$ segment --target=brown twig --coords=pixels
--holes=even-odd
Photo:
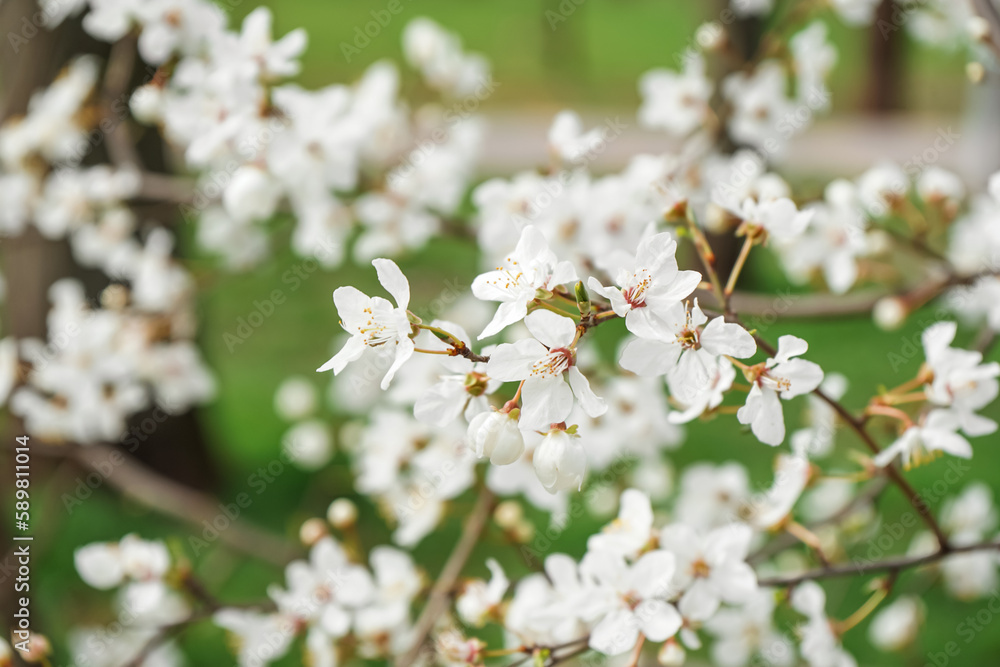
[[[871,482],[867,488],[853,498],[842,508],[830,516],[809,525],[811,530],[838,523],[864,504],[871,502],[881,494],[888,485],[888,480],[882,477]],[[747,558],[747,562],[752,565],[764,561],[785,549],[797,545],[799,540],[787,533],[783,533],[762,547]]]
[[[833,566],[826,568],[819,568],[792,575],[769,577],[758,579],[758,584],[762,587],[788,587],[806,581],[887,571],[893,573],[907,569],[937,562],[951,555],[989,550],[1000,550],[1000,542],[990,541],[960,546],[954,546],[947,550],[939,549],[932,553],[920,556],[901,557],[872,562]]]
[[[221,513],[220,504],[217,499],[167,478],[144,466],[123,452],[107,444],[79,445],[44,445],[34,442],[31,449],[40,455],[66,458],[99,475],[106,483],[151,509],[181,520],[202,530],[204,521],[210,522]],[[301,555],[300,550],[284,539],[248,522],[242,518],[231,520],[228,529],[218,531],[219,540],[239,551],[282,567]],[[106,472],[110,464],[113,468],[110,474]]]
[[[141,161],[134,145],[128,125],[127,113],[128,91],[137,55],[137,35],[133,31],[114,43],[111,49],[102,87],[102,112],[105,121],[110,122],[110,129],[105,132],[108,155],[111,162],[117,166],[136,168],[140,167]]]
[[[786,318],[817,318],[850,315],[870,314],[880,299],[889,296],[897,296],[908,304],[915,306],[922,305],[951,288],[971,285],[982,278],[998,276],[998,272],[991,270],[969,275],[952,275],[943,280],[926,282],[898,291],[879,289],[864,290],[845,295],[821,294],[800,295],[789,292],[770,295],[735,291],[729,298],[730,315],[737,312],[744,316],[780,316]],[[725,304],[720,302],[711,290],[698,289],[694,294],[705,308],[721,313],[725,312]]]
[[[888,477],[904,494],[910,503],[934,534],[943,550],[947,552],[950,547],[946,536],[934,517],[918,494],[896,467],[890,464],[884,467],[883,471]],[[864,421],[856,417],[842,404],[825,393],[820,387],[811,392],[828,404],[838,415],[859,437],[874,456],[882,451],[880,446],[866,430]],[[757,343],[769,356],[774,357],[777,352],[775,348],[759,336],[754,336]]]
[[[486,527],[496,501],[495,496],[488,488],[483,487],[473,510],[467,519],[460,537],[439,576],[432,587],[428,600],[415,625],[413,643],[410,648],[396,663],[397,667],[408,667],[415,662],[436,621],[447,609],[449,598],[466,563]]]

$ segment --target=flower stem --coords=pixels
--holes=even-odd
[[[847,618],[835,624],[835,630],[838,635],[842,635],[857,625],[870,615],[887,596],[889,591],[886,587],[880,587],[861,607]]]
[[[735,289],[736,284],[751,250],[754,244],[753,236],[748,235],[745,240],[738,257],[729,277],[724,291],[724,295],[726,299],[732,294]]]
[[[914,426],[912,420],[903,410],[885,405],[874,404],[868,406],[865,413],[872,415],[879,415],[895,419],[901,422],[907,428]]]
[[[720,281],[714,266],[715,256],[703,232],[697,223],[693,210],[689,203],[686,207],[685,219],[694,242],[695,248],[708,276],[714,294],[720,307],[725,307],[726,299]]]

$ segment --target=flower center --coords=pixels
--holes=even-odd
[[[691,563],[691,573],[694,578],[707,578],[711,572],[711,567],[702,559],[700,558]]]
[[[646,306],[645,299],[645,293],[652,285],[652,280],[647,271],[643,270],[635,274],[636,282],[634,286],[627,288],[622,291],[622,295],[631,308],[641,308]]]
[[[551,348],[546,356],[532,365],[531,375],[554,376],[562,374],[570,367],[574,365],[574,352],[566,347]]]

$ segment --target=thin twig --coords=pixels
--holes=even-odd
[[[460,537],[440,574],[431,590],[428,600],[415,625],[413,643],[410,648],[396,663],[397,667],[408,667],[415,662],[436,621],[447,609],[450,595],[466,563],[487,525],[495,503],[495,496],[488,488],[483,487],[473,510],[467,519]]]
[[[878,497],[888,485],[888,480],[882,476],[871,482],[866,489],[857,495],[845,506],[830,516],[819,521],[810,524],[809,528],[814,531],[824,526],[837,524],[860,507]],[[798,540],[787,533],[782,533],[773,540],[762,547],[747,558],[747,562],[752,565],[764,561],[786,549],[798,544]]]
[[[894,465],[890,464],[883,468],[884,472],[889,478],[904,494],[910,503],[934,534],[943,550],[948,552],[949,546],[947,538],[934,517],[916,491]],[[857,418],[842,404],[828,395],[820,388],[816,388],[812,393],[828,404],[838,415],[859,437],[873,455],[877,455],[881,452],[881,448],[865,428],[865,422]],[[773,346],[759,336],[755,336],[757,343],[769,356],[774,357],[777,351]]]
[[[939,549],[930,554],[919,556],[892,558],[879,561],[840,565],[806,571],[798,574],[763,578],[757,580],[760,587],[788,587],[806,581],[856,575],[861,575],[884,571],[895,572],[937,562],[951,555],[989,550],[1000,550],[1000,542],[988,541],[962,546],[953,546],[947,550]]]
[[[41,455],[67,458],[100,475],[105,482],[125,495],[158,512],[187,522],[201,530],[205,521],[211,523],[222,511],[218,500],[202,492],[190,488],[166,477],[141,464],[125,453],[107,444],[77,445],[73,444],[49,446],[33,443],[33,450]],[[288,541],[240,518],[231,521],[227,529],[218,531],[218,539],[241,552],[282,567],[301,555],[300,550]],[[107,472],[109,465],[113,470]]]
[[[137,35],[132,31],[112,45],[102,87],[102,112],[105,120],[111,124],[105,135],[108,155],[112,163],[120,167],[140,168],[141,161],[134,145],[128,125],[128,91],[137,55]]]

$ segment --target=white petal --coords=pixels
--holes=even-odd
[[[661,642],[675,635],[684,623],[680,614],[674,606],[661,600],[645,600],[636,607],[634,614],[640,623],[641,632],[652,642]]]
[[[613,287],[604,287],[596,278],[591,277],[588,282],[590,290],[604,297],[609,300],[616,315],[624,318],[629,311],[630,307],[622,295],[620,289]]]
[[[664,232],[652,236],[641,242],[638,246],[636,256],[636,266],[648,268],[652,273],[665,272],[672,272],[677,270],[676,253],[677,244],[670,233]]]
[[[525,324],[533,336],[548,348],[568,347],[572,342],[576,333],[576,323],[572,318],[561,316],[548,310],[538,310],[529,314],[525,319]]]
[[[530,339],[522,339],[513,344],[500,344],[493,352],[487,366],[487,372],[490,377],[504,382],[521,380],[529,377],[533,364],[544,358],[547,352],[544,346],[536,340]]]
[[[808,343],[802,339],[792,335],[784,335],[779,338],[777,352],[774,358],[775,365],[786,362],[792,357],[798,356],[804,354],[808,349]]]
[[[572,410],[574,401],[572,391],[569,386],[561,376],[551,377],[536,377],[529,377],[524,383],[522,391],[522,409],[520,420],[521,428],[525,430],[547,430],[550,424],[564,422]]]
[[[345,636],[350,629],[350,616],[345,610],[334,604],[328,604],[323,610],[319,622],[320,627],[332,638],[339,638]]]
[[[571,366],[567,372],[570,386],[576,398],[588,416],[595,418],[605,414],[607,410],[607,406],[603,398],[598,397],[592,390],[588,380],[576,366]]]
[[[589,647],[606,655],[618,655],[624,653],[633,647],[638,640],[639,634],[638,624],[632,612],[625,609],[618,609],[609,613],[590,633]]]
[[[756,352],[756,344],[752,336],[740,325],[736,323],[728,323],[721,317],[717,317],[708,323],[701,333],[700,342],[704,349],[714,355],[726,355],[742,359],[752,357]]]
[[[637,338],[628,342],[623,350],[619,363],[624,369],[641,376],[657,376],[666,374],[675,366],[682,350],[678,345],[661,341]]]
[[[372,260],[372,265],[376,268],[378,279],[383,286],[394,298],[398,307],[405,311],[408,307],[410,296],[410,290],[408,281],[399,268],[392,260],[381,258]]]
[[[380,384],[382,390],[388,389],[390,383],[395,374],[412,355],[414,351],[415,346],[412,340],[408,338],[404,338],[397,343],[394,360]]]
[[[644,598],[664,598],[668,595],[670,586],[676,567],[676,557],[668,551],[660,549],[648,552],[641,557],[632,567],[629,573],[629,584],[630,589],[637,592]]]
[[[656,294],[647,298],[647,303],[655,309],[660,310],[682,300],[691,295],[702,281],[702,275],[696,271],[685,270],[678,272],[675,278],[662,289],[657,289]]]
[[[498,333],[508,326],[524,319],[527,313],[527,302],[523,300],[511,301],[501,303],[496,312],[492,320],[478,337],[479,340],[489,337]]]
[[[757,579],[754,571],[746,562],[729,562],[723,568],[713,568],[711,579],[723,600],[731,604],[741,604],[748,601],[757,590]]]
[[[317,369],[317,372],[324,372],[333,368],[335,375],[339,374],[349,363],[358,360],[364,353],[366,346],[363,340],[357,336],[352,336],[337,354]]]
[[[716,566],[729,560],[744,560],[747,556],[754,531],[748,525],[741,523],[733,523],[713,530],[705,537],[704,550],[708,565]]]
[[[686,617],[696,621],[703,621],[713,616],[720,606],[720,598],[712,586],[704,579],[696,579],[682,597],[678,605],[681,613]]]
[[[776,376],[789,380],[790,386],[780,393],[782,398],[787,399],[814,391],[821,383],[824,376],[822,369],[815,363],[801,359],[792,359],[776,366],[771,373]]]
[[[744,424],[750,424],[752,432],[761,442],[774,446],[780,445],[785,435],[782,406],[778,395],[774,390],[754,385],[747,397],[746,403],[737,413],[738,420]]]

